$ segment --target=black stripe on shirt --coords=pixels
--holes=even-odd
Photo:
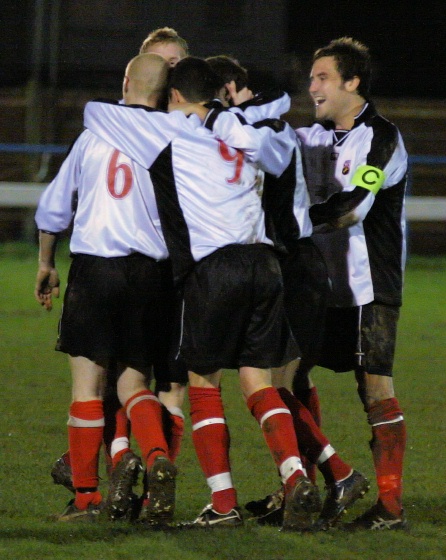
[[[179,200],[175,182],[172,161],[172,148],[170,143],[159,155],[149,170],[152,180],[163,233],[172,263],[174,280],[176,284],[180,283],[191,270],[195,264],[192,254],[189,232]]]
[[[293,211],[294,203],[294,196],[296,185],[296,152],[294,149],[292,158],[289,165],[282,175],[278,178],[267,173],[265,175],[262,198],[262,204],[265,214],[266,235],[273,241],[276,248],[283,251],[291,248],[300,237],[300,228]]]
[[[397,127],[382,117],[378,115],[365,124],[371,126],[373,130],[373,136],[370,151],[367,157],[367,164],[383,170],[390,160],[397,146],[398,140]]]
[[[254,128],[259,129],[263,127],[268,127],[275,131],[277,133],[281,132],[286,128],[287,124],[284,120],[272,118],[268,118],[261,121],[258,121],[252,125]]]

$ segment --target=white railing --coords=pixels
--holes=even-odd
[[[38,201],[43,190],[46,186],[46,183],[30,183],[8,182],[0,182],[0,208],[27,208],[32,209],[37,207]],[[429,196],[429,197],[408,195],[406,202],[406,212],[408,221],[446,221],[446,197]]]
[[[47,183],[0,182],[0,208],[36,208],[39,198]],[[429,197],[408,195],[407,200],[407,217],[409,221],[446,221],[446,197],[429,196]],[[0,152],[8,153],[49,154],[63,154],[67,152],[68,146],[50,144],[46,145],[20,144],[0,144]],[[412,155],[409,159],[410,170],[409,177],[409,194],[411,189],[411,172],[413,165],[426,165],[431,166],[446,165],[446,156]]]

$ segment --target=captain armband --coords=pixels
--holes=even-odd
[[[380,169],[373,166],[367,165],[363,165],[357,168],[352,179],[352,184],[366,189],[370,191],[375,195],[376,195],[384,183],[385,179],[385,173]]]

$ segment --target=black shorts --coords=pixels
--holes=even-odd
[[[284,306],[294,336],[302,353],[302,357],[308,363],[314,363],[320,353],[323,340],[324,323],[329,291],[329,282],[327,270],[322,254],[310,238],[303,238],[294,244],[293,249],[289,250],[288,254],[281,256],[280,261],[284,285]]]
[[[173,319],[176,301],[170,261],[157,262],[149,257],[136,253],[127,257],[107,258],[75,254],[69,273],[63,308],[59,326],[59,334],[56,349],[74,356],[83,356],[91,360],[105,365],[118,362],[139,370],[153,367],[155,378],[164,381],[170,374],[168,364],[168,354],[171,342]]]
[[[299,350],[292,335],[283,306],[283,283],[279,264],[273,250],[265,244],[231,245],[218,250],[198,263],[184,283],[183,333],[180,347],[181,355],[191,371],[202,374],[214,372],[221,368],[236,369],[245,366],[267,368],[284,365],[299,355]]]
[[[400,307],[372,302],[364,306],[348,308],[328,308],[327,310],[323,349],[317,364],[337,372],[351,371],[360,368],[371,374],[387,376],[392,376],[398,323]]]

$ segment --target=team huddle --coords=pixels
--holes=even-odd
[[[204,59],[189,55],[187,43],[171,27],[152,31],[125,69],[121,101],[99,100],[86,103],[83,131],[73,144],[57,175],[41,196],[36,214],[39,237],[39,263],[34,298],[50,311],[53,297],[59,297],[59,278],[55,261],[58,235],[71,227],[70,250],[72,258],[55,349],[68,355],[73,385],[68,424],[69,448],[53,466],[52,478],[75,494],[57,520],[62,522],[130,519],[155,527],[172,527],[175,521],[176,462],[184,432],[183,400],[189,399],[193,447],[211,493],[211,501],[187,527],[238,527],[248,515],[262,525],[276,525],[289,532],[325,531],[337,525],[349,530],[403,529],[406,525],[402,501],[402,473],[406,437],[404,417],[394,392],[392,372],[405,262],[405,226],[404,201],[407,176],[407,154],[398,128],[378,114],[369,98],[371,62],[367,47],[348,37],[337,39],[313,54],[309,91],[315,106],[315,124],[294,130],[284,117],[290,108],[290,95],[281,91],[252,93],[246,69],[225,54]],[[371,488],[367,478],[341,458],[322,430],[319,397],[310,375],[315,365],[339,372],[353,371],[372,435],[370,445],[378,490],[376,503],[351,523],[340,524],[341,515]],[[244,401],[259,425],[279,476],[276,490],[240,508],[229,462],[229,433],[220,388],[223,370],[237,370]],[[105,498],[99,489],[99,458],[104,445],[110,486]],[[316,482],[317,468],[325,480],[326,493],[322,500]],[[140,497],[134,491],[141,475],[145,489]],[[138,446],[138,454],[130,446],[132,435]]]

